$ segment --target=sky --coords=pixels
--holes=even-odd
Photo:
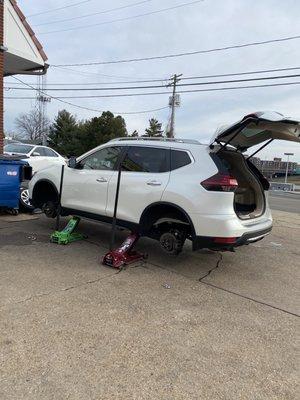
[[[174,74],[181,74],[185,77],[244,72],[279,68],[300,67],[300,39],[231,50],[149,61],[88,66],[58,68],[51,65],[97,62],[133,58],[159,56],[176,53],[189,52],[284,37],[299,35],[300,2],[296,0],[266,0],[262,1],[236,0],[204,0],[175,9],[135,18],[130,17],[193,2],[190,0],[89,0],[75,6],[35,16],[30,15],[81,2],[77,0],[18,0],[19,5],[44,48],[50,65],[46,80],[47,84],[58,83],[83,84],[117,82],[129,80],[159,79],[163,83]],[[300,121],[300,85],[272,87],[181,94],[181,105],[176,111],[175,137],[197,139],[207,143],[218,127],[238,121],[247,114],[261,110],[274,110]],[[52,120],[60,109],[65,108],[81,120],[96,116],[107,110],[118,113],[140,111],[164,107],[168,105],[169,94],[145,96],[86,99],[69,99],[70,102],[100,111],[96,112],[81,110],[52,100],[47,109],[48,117]],[[134,115],[124,115],[129,133],[137,129],[142,135],[151,117],[158,119],[165,128],[171,111],[167,108],[161,111]],[[35,101],[6,99],[5,104],[5,131],[16,131],[14,121],[19,114],[29,112],[35,105]],[[277,141],[266,148],[258,155],[262,158],[284,157],[285,151],[296,154],[291,159],[300,163],[300,145],[296,143]],[[298,74],[300,70],[265,74],[259,76],[272,76],[282,74]],[[29,95],[29,91],[8,91],[10,96]],[[21,77],[25,82],[36,83],[36,77]],[[109,10],[134,4],[134,6],[113,11]],[[280,82],[296,81],[300,79],[282,79]],[[237,86],[237,84],[223,84],[218,87]],[[79,95],[96,94],[91,92],[80,92]],[[75,17],[72,21],[54,22]],[[99,13],[89,17],[82,16],[92,13]],[[13,82],[12,78],[8,77],[5,82]],[[75,91],[64,95],[76,95]],[[110,22],[124,18],[124,21]],[[69,28],[74,30],[58,32]],[[201,79],[206,82],[212,79]],[[119,86],[113,83],[109,86]],[[57,92],[50,94],[58,96]]]

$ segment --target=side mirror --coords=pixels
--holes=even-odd
[[[77,162],[76,157],[71,157],[68,161],[68,167],[74,169],[76,168]]]
[[[33,151],[32,156],[37,157],[35,156],[40,156],[40,153],[38,152],[34,152]]]

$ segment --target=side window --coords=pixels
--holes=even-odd
[[[191,163],[191,159],[188,153],[184,151],[176,150],[171,150],[171,170],[175,170],[182,167],[187,165]]]
[[[123,171],[140,172],[157,173],[161,173],[169,171],[169,149],[163,149],[148,147],[131,146],[129,149],[126,157],[123,163]]]
[[[45,156],[50,157],[58,157],[56,153],[52,150],[47,148],[43,148],[44,152],[45,152]]]
[[[97,170],[113,170],[117,162],[119,155],[122,149],[118,147],[107,147],[96,152],[90,155],[83,160],[78,164],[78,169]]]
[[[43,147],[38,147],[34,149],[34,153],[35,152],[39,153],[40,156],[44,156],[46,155]]]

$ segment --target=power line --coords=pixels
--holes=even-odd
[[[244,86],[226,87],[205,89],[183,90],[176,92],[179,94],[189,93],[206,92],[222,91],[233,90],[247,89],[258,88],[275,87],[286,86],[299,85],[300,81],[295,82],[280,83]],[[171,94],[167,91],[162,92],[157,92],[135,93],[120,94],[100,95],[78,96],[71,96],[55,97],[54,99],[60,101],[60,99],[82,99],[103,98],[126,97],[143,96],[160,95]],[[36,98],[32,97],[5,97],[5,99],[31,100]],[[81,108],[85,107],[76,106],[75,106]],[[67,104],[69,102],[63,102]],[[124,112],[119,114],[125,114]],[[96,111],[95,109],[91,111]],[[54,97],[48,96],[52,98]]]
[[[250,82],[268,80],[284,79],[300,77],[300,74],[291,74],[293,75],[270,76],[266,77],[241,79],[231,80],[216,81],[200,82],[177,84],[177,87],[200,86],[207,85],[212,85],[234,83]],[[105,91],[110,90],[108,91],[121,90],[132,90],[151,89],[164,88],[170,86],[167,84],[165,85],[159,85],[137,86],[118,87],[86,88],[48,88],[47,91]],[[5,87],[5,89],[14,90],[38,90],[33,87],[26,88],[14,87]]]
[[[285,68],[281,68],[264,70],[251,71],[245,72],[231,73],[212,75],[206,75],[190,77],[186,77],[182,78],[182,80],[199,79],[211,78],[222,77],[230,76],[249,75],[258,74],[276,72],[281,72],[295,70],[299,70],[300,68],[300,67],[289,67]]]
[[[52,65],[50,67],[52,68],[65,70],[70,71],[76,74],[84,76],[102,76],[110,78],[124,79],[131,78],[127,76],[111,75],[104,74],[98,73],[89,72],[77,70],[60,66],[56,66]]]
[[[52,99],[60,102],[80,109],[101,113],[104,111],[102,110],[98,110],[78,105],[71,103],[67,101],[63,101],[62,99],[49,95],[42,91],[39,91],[39,93],[49,97]],[[129,112],[112,112],[115,114],[127,115],[142,114],[156,112],[165,109],[169,107],[164,107],[148,110]],[[14,76],[13,77],[13,78],[26,86],[28,86],[35,90],[32,86],[24,82],[18,78]],[[32,99],[37,99],[35,98],[29,98]],[[9,99],[9,97],[6,98]]]
[[[82,1],[78,2],[65,6],[51,9],[41,12],[29,15],[28,17],[33,17],[49,13],[56,11],[57,11],[73,7],[90,2],[91,0],[84,0],[86,1]]]
[[[170,7],[149,12],[132,16],[121,18],[116,19],[114,20],[102,22],[99,23],[80,26],[64,29],[57,30],[53,31],[39,32],[39,35],[58,33],[76,30],[76,31],[93,27],[103,25],[112,24],[112,23],[125,21],[142,17],[156,14],[175,9],[178,9],[186,6],[193,5],[204,1],[202,0],[196,0],[191,2],[185,3]]]
[[[80,83],[50,83],[46,85],[48,86],[83,86],[108,85],[125,84],[138,83],[142,83],[161,82],[168,81],[169,77],[164,79],[150,79],[146,80],[126,81],[108,82],[104,82],[84,83],[86,82]],[[8,82],[4,82],[7,84],[12,85],[23,85],[20,83]],[[35,82],[30,84],[35,85]]]
[[[116,60],[97,62],[81,63],[69,64],[63,64],[51,65],[57,67],[71,67],[84,66],[103,65],[112,64],[127,63],[144,61],[148,61],[162,59],[173,58],[187,56],[200,54],[204,54],[229,50],[249,47],[268,44],[282,42],[299,39],[300,35],[295,35],[297,36],[292,36],[288,37],[273,39],[263,41],[259,41],[221,47],[204,50],[200,50],[189,52],[179,53],[160,56],[155,56],[139,58],[126,59]]]
[[[253,71],[244,72],[230,73],[223,74],[207,75],[188,77],[181,78],[181,80],[189,80],[200,79],[213,78],[231,76],[247,75],[267,73],[274,72],[281,72],[295,70],[299,70],[300,67],[289,67],[283,68],[272,69]],[[143,80],[127,81],[107,82],[103,82],[85,83],[87,82],[79,83],[49,83],[45,86],[78,86],[103,85],[120,84],[143,83],[159,82],[168,81],[170,78],[163,78],[159,79],[151,79]],[[13,85],[23,85],[22,83],[10,82],[5,82],[6,84]],[[36,83],[29,83],[33,86]]]
[[[85,18],[102,14],[104,14],[121,10],[129,8],[147,3],[154,1],[152,0],[143,0],[145,1],[141,1],[133,3],[123,6],[113,8],[97,12],[92,13],[64,19],[51,21],[38,24],[34,25],[35,27],[49,25],[59,23],[71,21],[79,19]]]

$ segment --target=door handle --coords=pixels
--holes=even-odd
[[[106,183],[107,181],[107,179],[103,177],[102,177],[95,180],[99,183]]]
[[[163,184],[159,181],[153,180],[151,180],[147,182],[147,185],[152,186],[160,186]]]

